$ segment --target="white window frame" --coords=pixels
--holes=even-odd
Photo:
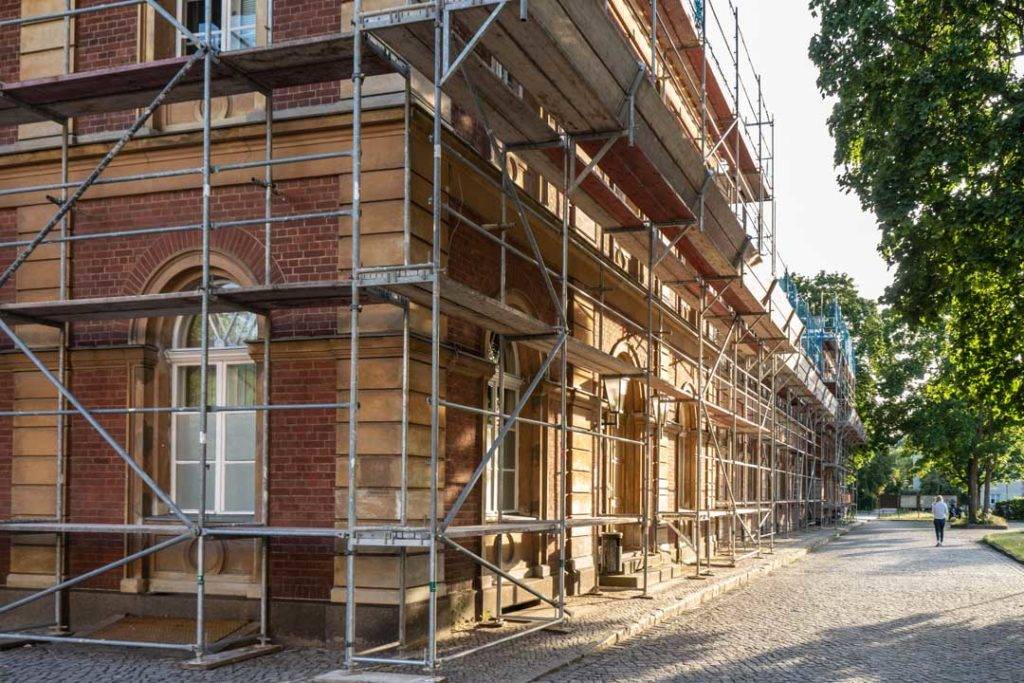
[[[232,0],[221,0],[221,14],[218,27],[219,37],[218,46],[221,51],[228,51],[234,49],[247,49],[243,47],[230,48],[230,38],[235,32],[252,27],[254,44],[256,40],[256,34],[258,10],[258,5],[262,0],[256,0],[257,6],[257,12],[251,26],[243,26],[232,29],[230,25]],[[189,0],[177,0],[176,16],[183,26],[187,26],[187,18],[185,10]],[[185,54],[185,48],[189,41],[186,37],[176,33],[176,55],[180,57]],[[274,0],[265,0],[269,4]],[[197,33],[200,38],[203,37]]]
[[[225,510],[225,494],[227,487],[226,471],[228,466],[226,457],[227,433],[226,424],[227,412],[210,412],[207,419],[215,422],[217,438],[214,448],[207,455],[207,462],[216,472],[213,509],[207,509],[206,514],[252,516],[256,510]],[[227,405],[227,374],[229,366],[255,365],[246,348],[209,349],[208,363],[215,378],[216,394],[212,405]],[[165,351],[171,370],[172,406],[181,407],[183,399],[180,393],[180,376],[183,368],[201,366],[201,349],[172,349]],[[171,494],[173,499],[177,497],[177,469],[178,462],[177,423],[184,413],[172,413],[170,446]],[[253,464],[254,508],[256,501],[255,490],[256,450],[254,441],[252,460],[233,460],[231,465]],[[191,321],[191,317],[181,317],[175,324],[174,339],[182,339],[185,332],[184,325]],[[235,415],[249,413],[255,416],[256,410],[250,411],[236,411],[229,414]],[[198,513],[198,508],[182,509],[187,513]],[[196,461],[186,460],[182,463],[192,463]]]
[[[485,468],[483,485],[484,489],[484,511],[486,518],[493,519],[503,515],[516,515],[519,511],[519,421],[514,421],[508,434],[511,438],[513,454],[511,468],[503,467],[505,444],[504,440]],[[519,400],[523,381],[521,377],[504,371],[504,389],[506,393],[511,392],[514,397],[512,405],[497,400],[499,396],[499,375],[497,369],[485,388],[484,405],[489,405],[491,411],[499,411],[504,414],[509,414]],[[488,450],[500,430],[504,418],[497,416],[483,416],[483,455]],[[498,493],[502,484],[502,475],[507,472],[513,472],[513,501],[502,500],[503,509],[499,510],[496,503],[499,497]],[[512,366],[519,370],[518,354],[514,343],[508,343],[505,350],[512,355]]]

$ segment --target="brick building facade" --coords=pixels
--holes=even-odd
[[[724,287],[711,303],[657,283],[656,347],[647,338],[650,270],[628,240],[581,203],[570,208],[568,325],[580,359],[591,349],[597,366],[649,369],[660,383],[690,397],[702,385],[712,409],[703,417],[693,399],[655,401],[649,383],[569,360],[564,378],[555,362],[523,407],[523,418],[454,519],[455,527],[557,519],[561,405],[572,429],[565,455],[565,504],[568,518],[565,575],[568,595],[590,592],[602,583],[637,588],[643,566],[653,582],[692,571],[695,543],[708,555],[736,556],[778,533],[836,519],[847,504],[839,499],[836,446],[854,437],[840,433],[821,401],[823,380],[794,373],[796,388],[778,388],[763,378],[764,335],[733,314],[733,328],[696,310],[728,311]],[[123,299],[193,291],[202,273],[201,176],[200,102],[194,98],[165,104],[110,166],[104,178],[167,171],[163,177],[93,186],[68,215],[69,242],[42,244],[0,291],[1,310],[44,362],[56,369],[59,330],[18,316],[18,306],[59,299]],[[218,288],[344,282],[352,271],[352,217],[323,215],[352,206],[352,161],[347,158],[311,158],[353,146],[352,82],[331,80],[274,90],[274,157],[308,157],[274,167],[269,215],[311,217],[267,226],[262,167],[214,172],[211,192],[210,273]],[[481,119],[456,98],[446,103],[441,197],[446,207],[441,246],[444,277],[525,318],[555,327],[559,320],[515,213],[525,205],[546,263],[559,269],[562,196],[545,174],[514,154],[503,172],[491,154]],[[0,519],[122,525],[163,524],[174,518],[90,425],[75,415],[14,416],[13,411],[48,411],[58,404],[56,390],[6,338],[0,343]],[[194,313],[131,318],[99,313],[67,324],[66,384],[87,407],[134,410],[97,419],[149,475],[185,508],[196,469],[185,434],[187,415],[145,411],[149,407],[194,405]],[[430,523],[430,308],[412,296],[401,306],[368,299],[360,315],[356,514],[365,524]],[[210,513],[217,523],[343,529],[348,495],[348,409],[323,408],[238,412],[219,417]],[[219,405],[319,405],[348,402],[350,345],[348,307],[335,301],[303,302],[302,307],[217,313],[212,403]],[[430,87],[422,78],[387,74],[366,79],[362,118],[361,227],[362,269],[428,262],[432,245]],[[225,618],[254,618],[266,573],[277,637],[312,642],[339,640],[347,582],[345,545],[335,537],[217,538],[207,543],[205,588],[210,612]],[[442,513],[451,506],[487,450],[498,426],[480,411],[509,411],[544,361],[543,343],[520,334],[503,345],[476,316],[452,314],[442,320],[441,393],[445,401],[478,410],[441,409],[439,482]],[[186,49],[150,5],[138,4],[64,20],[0,27],[0,80],[13,83],[71,74],[173,58]],[[192,540],[102,574],[70,593],[72,628],[117,613],[188,616],[195,590],[196,542]],[[60,179],[60,128],[53,122],[0,126],[0,265],[6,266],[54,213],[57,191],[12,191]],[[135,529],[132,533],[0,534],[0,580],[12,594],[52,584],[56,575],[74,576],[152,544],[154,537]],[[360,642],[386,642],[403,618],[413,638],[422,636],[429,564],[424,550],[373,549],[354,558]],[[441,624],[496,616],[499,584],[503,608],[535,603],[535,596],[449,548],[440,557]],[[545,597],[558,593],[559,545],[556,533],[513,530],[462,537],[458,542]],[[259,162],[264,156],[266,97],[249,91],[212,100],[211,161],[216,166]],[[309,39],[347,28],[352,6],[343,0],[275,0],[272,43]],[[98,108],[70,121],[69,178],[83,179],[136,114]],[[235,18],[252,33],[223,39],[268,44],[268,7],[260,0]],[[55,3],[21,0],[0,7],[0,19],[57,10]],[[687,240],[694,260],[712,259],[714,241]],[[764,436],[769,408],[778,452],[769,469]],[[187,24],[190,0],[161,4]],[[505,173],[517,190],[516,202],[499,190]],[[153,233],[91,239],[105,233],[148,229]],[[620,563],[608,565],[609,544],[621,545]],[[515,87],[493,56],[490,68]],[[630,3],[612,2],[619,17]],[[259,395],[268,372],[270,394]]]

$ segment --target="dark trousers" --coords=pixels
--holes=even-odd
[[[934,519],[934,524],[936,537],[938,542],[943,542],[944,536],[944,529],[946,520],[942,519]]]

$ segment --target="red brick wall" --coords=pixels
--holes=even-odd
[[[68,518],[70,522],[119,523],[124,522],[126,465],[94,429],[80,418],[71,418],[67,456],[68,474]],[[127,405],[125,369],[115,366],[79,369],[72,367],[70,381],[71,389],[86,406]],[[69,546],[69,575],[76,575],[123,557],[123,542],[118,535],[72,534]],[[96,417],[114,439],[123,444],[126,437],[124,416],[108,415]],[[85,586],[117,589],[121,574],[117,571],[109,571],[89,582]]]
[[[271,427],[279,435],[271,451],[272,524],[332,526],[335,467],[335,417],[332,411],[274,412]],[[77,242],[72,253],[73,295],[80,298],[142,293],[156,270],[175,255],[200,249],[200,236],[197,231],[142,237]],[[69,515],[70,521],[123,522],[125,466],[111,448],[82,419],[70,420]],[[192,223],[200,220],[199,192],[179,191],[156,194],[85,201],[76,213],[76,234]],[[273,282],[336,279],[338,218],[325,218],[273,225]],[[333,543],[325,539],[274,541],[272,555],[274,594],[286,598],[327,599],[333,582]],[[283,361],[274,365],[274,402],[333,402],[336,398],[336,367],[333,359]],[[280,182],[274,202],[275,215],[328,211],[338,208],[338,178],[314,178]],[[124,405],[127,400],[125,370],[119,367],[72,370],[71,388],[86,406]],[[275,311],[271,328],[276,338],[302,337],[337,333],[337,307]],[[261,283],[263,278],[262,226],[218,230],[212,234],[212,248],[243,263]],[[215,188],[212,204],[213,220],[262,218],[263,190],[254,185]],[[123,556],[123,542],[119,536],[73,535],[70,542],[70,572],[76,574]],[[71,339],[74,347],[128,343],[129,321],[75,323]],[[8,513],[10,489],[11,420],[0,417],[0,516]],[[16,231],[14,210],[0,211],[0,240],[14,239]],[[120,442],[125,438],[123,417],[107,416],[99,419]],[[113,570],[87,584],[92,587],[117,588],[120,573]],[[0,374],[0,410],[11,394],[11,374]],[[14,300],[13,285],[0,289],[0,300]],[[0,545],[0,572],[8,564],[6,545]],[[16,250],[0,254],[0,266],[10,262]]]
[[[282,42],[338,32],[341,28],[341,0],[284,0],[274,3],[274,42]],[[339,100],[340,83],[335,81],[275,90],[275,110],[279,110],[302,106],[310,106],[333,103]]]
[[[199,230],[129,238],[87,240],[74,244],[72,256],[72,291],[75,298],[129,295],[143,293],[156,268],[177,254],[197,251],[202,246]],[[90,234],[129,229],[201,223],[200,192],[191,190],[81,202],[76,215],[76,234]],[[272,282],[336,279],[337,269],[337,217],[272,224]],[[322,212],[338,208],[338,178],[314,178],[279,183],[274,203],[274,215]],[[211,235],[211,248],[238,260],[252,272],[257,282],[263,282],[263,226],[214,230]],[[215,188],[210,208],[215,222],[263,217],[263,189],[252,185]],[[328,307],[282,311],[272,315],[275,336],[329,334],[336,331],[336,310]],[[128,342],[129,320],[87,322],[74,325],[73,342],[77,346]]]
[[[79,16],[75,22],[75,35],[76,45],[74,67],[77,72],[105,69],[136,63],[138,59],[138,8],[134,6],[105,10]],[[77,134],[83,134],[124,129],[136,118],[133,111],[117,112],[79,117],[75,124]],[[108,0],[79,0],[77,8],[104,4]]]
[[[270,524],[284,526],[307,526],[334,527],[334,490],[336,451],[336,418],[333,410],[302,410],[271,412],[270,497]],[[272,592],[277,598],[328,599],[333,582],[334,545],[330,539],[274,539],[271,548],[271,572]],[[331,359],[279,360],[272,367],[272,399],[274,403],[336,402],[337,362]]]
[[[20,68],[19,58],[20,32],[18,26],[14,25],[0,28],[0,82],[17,81]],[[12,19],[18,17],[20,13],[20,3],[10,0],[0,4],[0,20]],[[13,126],[0,126],[0,144],[9,144],[15,142],[17,137],[17,128]]]

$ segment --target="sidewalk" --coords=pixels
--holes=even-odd
[[[757,578],[796,561],[811,551],[862,523],[858,521],[839,529],[822,529],[798,533],[778,540],[773,554],[743,561],[738,567],[713,567],[714,575],[704,580],[679,579],[654,586],[650,592],[650,599],[640,599],[636,591],[606,591],[601,595],[575,596],[567,606],[573,613],[566,633],[538,632],[506,644],[499,645],[445,664],[441,673],[449,683],[485,681],[518,682],[532,681],[581,658],[625,640],[675,615],[693,609],[725,592],[744,586]],[[500,630],[475,628],[455,632],[439,643],[439,654],[470,648],[529,627],[529,624],[509,623]],[[410,669],[372,667],[373,672],[420,673]],[[360,680],[356,678],[324,676],[312,680]],[[537,614],[551,614],[549,610]]]

